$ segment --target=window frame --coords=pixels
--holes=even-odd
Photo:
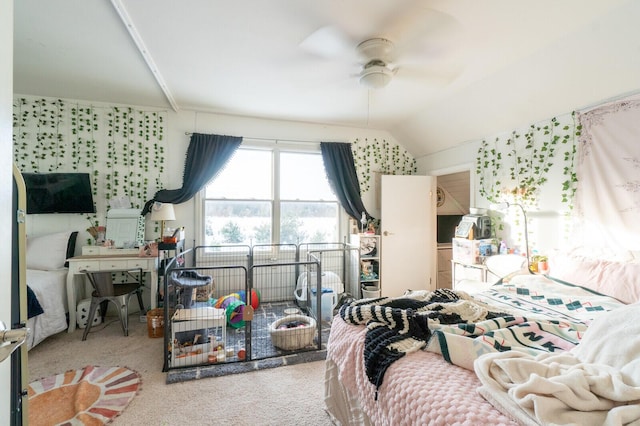
[[[272,155],[273,166],[272,193],[272,199],[270,200],[272,207],[272,244],[279,244],[279,242],[273,242],[273,235],[280,235],[280,207],[281,203],[280,194],[280,153],[285,152],[290,152],[304,154],[316,154],[321,155],[320,144],[315,142],[287,142],[244,139],[242,143],[238,149],[250,149],[270,151],[278,155]],[[205,214],[206,186],[195,195],[195,242],[196,246],[204,245],[205,239],[205,229],[204,222]],[[337,229],[339,241],[327,241],[333,243],[347,240],[348,216],[336,196],[335,202],[338,208]],[[317,202],[321,200],[300,200],[299,201]],[[333,202],[324,200],[322,202]]]

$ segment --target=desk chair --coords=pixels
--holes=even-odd
[[[82,340],[85,341],[92,325],[95,314],[98,306],[100,306],[103,322],[109,301],[116,306],[121,323],[122,328],[125,336],[128,336],[128,305],[130,297],[135,293],[137,297],[141,312],[145,312],[142,296],[143,285],[142,280],[143,273],[141,267],[136,269],[101,271],[83,271],[89,279],[93,289],[91,300],[90,310],[88,316],[88,321],[83,334]],[[114,274],[123,273],[127,281],[122,283],[114,282]]]

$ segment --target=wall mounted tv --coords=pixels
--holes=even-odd
[[[27,198],[27,214],[70,213],[96,213],[92,193],[89,173],[22,173],[26,188]]]
[[[437,215],[437,243],[451,243],[455,235],[455,229],[460,223],[462,219],[463,215]]]

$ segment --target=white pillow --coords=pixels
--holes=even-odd
[[[71,232],[63,232],[59,233],[51,234],[40,236],[27,238],[26,261],[27,269],[46,270],[53,270],[63,268],[67,257],[67,248]]]

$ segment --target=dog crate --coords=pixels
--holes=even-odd
[[[189,367],[252,361],[307,351],[317,351],[326,347],[334,310],[337,306],[338,295],[323,298],[322,275],[325,270],[336,281],[341,281],[333,287],[342,295],[346,289],[357,288],[357,261],[354,265],[350,260],[352,248],[346,244],[295,244],[242,246],[238,245],[200,246],[183,252],[168,262],[164,275],[165,313],[165,357],[164,370]],[[308,281],[305,290],[308,303],[300,303],[297,296],[297,287],[302,275]],[[205,289],[198,297],[199,288]]]

